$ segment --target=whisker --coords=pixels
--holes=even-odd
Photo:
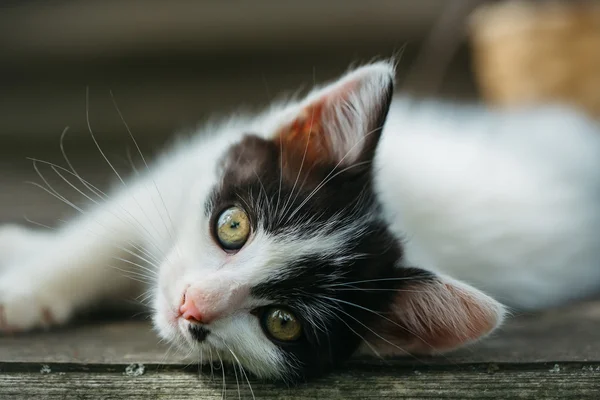
[[[307,136],[306,144],[298,173],[291,191],[286,202],[283,207],[281,219],[284,217],[287,212],[288,203],[291,199],[301,174],[304,164],[308,150],[310,142],[310,138],[312,134],[312,130],[314,119],[315,110],[313,106],[311,113],[311,121],[309,127],[308,138]]]
[[[86,198],[92,202],[97,205],[101,205],[99,203],[87,195],[74,185],[65,177],[57,170],[55,166],[51,166],[52,170],[70,186]],[[144,228],[142,224],[126,210],[125,211],[135,220],[133,221],[137,222],[140,227]],[[123,222],[125,222],[117,215],[111,212],[113,215]]]
[[[65,182],[72,188],[87,199],[95,204],[99,204],[98,202],[90,197],[85,193],[73,184],[65,177],[61,174],[55,166],[51,166],[51,169]]]
[[[117,247],[119,248],[123,251],[135,257],[153,267],[159,270],[159,266],[155,263],[149,260],[130,250],[126,248],[121,247]],[[143,269],[156,275],[156,271],[149,269],[150,268],[139,266]],[[119,245],[114,245],[117,246]]]
[[[136,245],[136,244],[131,241],[127,241],[127,244],[134,248],[136,250],[143,254],[146,257],[152,260],[154,262],[151,262],[145,259],[140,257],[138,254],[134,253],[127,249],[122,247],[120,247],[120,249],[141,259],[149,264],[154,267],[158,268],[158,264],[160,264],[160,260],[141,246]]]
[[[158,269],[159,260],[157,259],[142,247],[135,245],[132,241],[127,241],[128,246],[129,245],[149,258],[155,260],[157,263],[151,262],[134,251],[115,243],[108,243],[117,249],[129,254],[141,260]],[[102,235],[95,232],[90,229],[87,229],[88,233],[92,234],[96,236],[101,237]],[[147,271],[155,273],[155,271]]]
[[[54,163],[43,160],[30,157],[27,157],[27,159],[36,163],[46,164],[46,165],[54,167],[73,176],[77,178],[91,191],[95,194],[102,200],[106,200],[110,197],[106,193],[100,190],[100,189],[93,185],[88,181],[81,177],[78,173],[63,167]]]
[[[123,276],[131,278],[143,279],[143,283],[154,284],[159,276],[155,275],[148,275],[141,272],[125,269],[115,266],[116,265],[107,264],[108,267],[115,269],[123,273]],[[119,261],[124,261],[123,259],[113,258]],[[137,267],[140,265],[134,263],[130,263]]]
[[[358,167],[371,163],[371,161],[365,161],[356,163],[337,172],[332,176],[323,180],[302,202],[292,213],[288,218],[287,216],[287,221],[294,217],[309,200],[323,187],[329,182],[334,179],[341,174],[353,168]]]
[[[153,292],[154,290],[155,289],[151,288],[145,291],[141,294],[137,296],[136,296],[135,300],[140,302],[145,305],[149,305],[145,303],[152,298],[154,294]]]
[[[154,283],[143,279],[141,279],[136,277],[130,276],[126,274],[123,274],[122,276],[128,279],[147,285],[153,284]]]
[[[25,181],[26,184],[29,184],[39,188],[56,198],[61,201],[68,205],[77,211],[84,213],[84,211],[80,208],[60,195],[53,192],[53,189],[49,189],[36,182],[30,181]]]
[[[299,209],[303,207],[309,199],[313,196],[327,183],[332,179],[336,177],[339,173],[331,177],[336,171],[337,169],[343,162],[352,152],[353,150],[371,135],[381,130],[384,127],[380,126],[368,132],[355,143],[346,153],[339,161],[329,173],[325,177],[320,184],[318,184],[302,203],[297,208],[292,215],[295,215]],[[362,163],[356,163],[352,165],[357,165]],[[289,220],[290,216],[286,219]]]
[[[148,172],[150,171],[148,164],[145,157],[142,152],[140,147],[124,117],[117,102],[111,89],[110,92],[111,99],[116,110],[131,139],[135,146],[142,160],[145,167]],[[155,180],[152,179],[153,184],[156,191],[161,201],[170,223],[170,229],[165,225],[167,225],[163,219],[163,223],[171,236],[171,240],[175,242],[173,237],[174,225],[170,214],[163,197],[161,193]],[[162,220],[162,213],[159,212],[159,214]],[[155,206],[158,212],[158,207]],[[134,166],[134,170],[136,170]]]
[[[222,338],[220,338],[223,344],[230,352],[235,359],[239,366],[242,373],[246,380],[252,396],[253,400],[255,400],[255,396],[253,391],[252,386],[243,366],[236,354],[233,351]]]
[[[145,271],[153,275],[148,275],[151,276],[158,277],[158,273],[157,272],[143,266],[138,263],[136,263],[126,259],[118,257],[114,257],[112,258],[126,263],[132,265]]]
[[[99,206],[101,204],[88,196],[75,186],[64,176],[57,170],[61,170],[77,178],[94,193],[98,195],[102,200],[108,199],[108,195],[85,180],[73,169],[73,172],[61,166],[45,161],[32,158],[27,158],[34,163],[34,168],[40,177],[54,192],[50,194],[74,208],[79,212],[84,215],[88,214],[61,195],[53,188],[43,176],[37,167],[36,163],[48,164],[56,174],[70,186],[93,203]],[[141,229],[147,233],[149,238],[153,238],[148,230],[126,209],[119,205],[119,208],[127,214],[134,221],[126,221],[114,212],[110,211],[109,212],[123,223],[128,223],[135,222]],[[151,240],[151,244],[166,258],[166,256],[158,246]],[[148,256],[155,259],[158,262],[156,258],[144,251],[143,252]],[[100,226],[107,229],[105,226],[97,221],[94,221]],[[137,246],[130,241],[131,246],[136,248],[141,251]],[[40,187],[38,184],[32,182],[35,186]],[[102,194],[106,198],[104,199],[99,195]],[[41,188],[48,192],[45,188]],[[101,193],[97,194],[96,191]]]
[[[109,160],[100,146],[91,127],[90,119],[89,114],[89,87],[86,87],[86,122],[88,130],[93,141],[96,147],[108,165],[123,185],[126,186],[125,182]]]
[[[152,275],[148,275],[142,272],[138,272],[133,270],[125,269],[112,265],[108,265],[109,267],[123,272],[124,273],[128,274],[128,276],[140,277],[141,278],[147,280],[152,283],[156,281],[157,276]]]
[[[420,362],[425,363],[424,362],[404,349],[388,340],[383,337],[377,333],[365,324],[353,316],[342,309],[338,309],[338,311],[351,318],[368,330],[377,337],[385,342],[390,345],[396,348],[405,354],[412,357],[416,360]],[[329,298],[327,299],[331,300],[333,299]],[[319,296],[322,297],[324,296]]]
[[[354,329],[342,318],[335,312],[330,311],[328,313],[330,316],[330,318],[337,319],[343,323],[366,344],[375,355],[383,361],[386,362],[386,361],[381,355],[374,347],[365,337],[361,335]],[[340,305],[336,304],[326,303],[321,299],[317,298],[316,300],[321,304],[323,304],[328,310],[328,307],[333,307],[334,310],[340,312],[345,313]]]
[[[350,282],[346,282],[334,284],[330,284],[322,287],[333,287],[346,285],[350,285],[364,283],[378,282],[391,281],[400,281],[419,280],[423,278],[421,277],[398,277],[396,278],[380,278],[376,279],[364,280]]]
[[[218,351],[216,352],[220,362],[221,366],[223,381],[222,399],[225,399],[226,393],[226,384],[225,369],[222,358],[221,357]]]
[[[52,227],[49,226],[36,221],[34,221],[30,219],[25,215],[23,215],[23,219],[27,222],[37,226],[51,230],[56,230],[56,228]]]
[[[98,197],[102,198],[101,193],[107,200],[108,196],[106,194],[93,185],[90,184],[85,180],[78,174],[66,153],[64,145],[64,140],[69,128],[70,127],[66,127],[61,134],[59,142],[60,149],[64,159],[68,166],[71,170],[73,174],[77,177],[84,186]],[[51,163],[47,163],[63,169],[68,172],[68,170],[58,166]]]
[[[215,380],[214,379],[214,368],[213,364],[212,349],[213,348],[209,347],[209,353],[210,363],[211,377],[211,381]]]
[[[383,357],[365,337],[361,335],[355,330],[342,318],[338,316],[336,316],[340,321],[346,325],[349,330],[350,330],[362,340],[377,357],[383,361],[386,361]]]
[[[173,348],[177,346],[177,343],[175,342],[171,342],[169,345],[168,349],[166,351],[161,360],[157,365],[157,369],[158,369],[162,366],[164,366]]]
[[[341,299],[332,298],[324,295],[319,295],[319,297],[324,298],[330,301],[338,302],[352,306],[372,313],[389,322],[401,329],[409,333],[417,338],[432,349],[436,350],[435,347],[430,344],[417,334],[411,330],[406,327],[401,325],[378,312],[351,302],[346,301]]]
[[[255,168],[252,168],[254,174],[257,178],[259,182],[261,188],[261,192],[266,200],[269,214],[273,215],[272,204],[272,203],[267,193],[262,181],[260,177],[256,171]]]
[[[203,347],[200,347],[200,361],[199,376],[200,378],[200,373],[202,372],[203,360]]]
[[[62,174],[58,173],[56,169],[61,170],[79,179],[85,186],[93,189],[92,192],[99,192],[98,196],[103,200],[108,199],[108,195],[84,179],[74,171],[73,172],[61,166],[46,161],[28,157],[27,159],[31,160],[33,162],[34,168],[42,180],[50,187],[52,191],[50,191],[34,182],[26,182],[42,189],[73,208],[84,215],[88,214],[61,195],[52,187],[41,173],[37,167],[37,162],[51,166],[54,172],[72,187],[74,185],[66,179]],[[148,230],[127,210],[120,206],[119,207],[130,216],[135,223],[147,233],[149,238],[153,238]],[[120,216],[111,211],[109,212],[122,222],[127,223]],[[96,205],[100,205],[99,203],[82,193],[86,197]],[[153,246],[161,253],[165,256],[161,249],[152,242]],[[106,229],[105,226],[96,221],[96,223]],[[80,189],[76,188],[75,189],[81,193]],[[102,198],[103,195],[106,199]]]
[[[241,394],[239,380],[237,372],[237,365],[234,363],[232,364],[236,382],[238,394],[238,399],[241,399]],[[230,353],[232,352],[228,349],[230,352]]]
[[[279,137],[280,161],[280,163],[279,186],[277,194],[277,202],[274,215],[276,216],[278,215],[280,202],[283,176],[283,147],[281,135]]]
[[[140,174],[133,160],[129,146],[127,146],[126,151],[126,153],[127,159],[133,171],[136,176],[139,176]]]
[[[127,185],[124,180],[110,161],[104,152],[101,148],[91,127],[89,112],[89,87],[86,87],[86,122],[89,134],[102,157],[117,177],[121,184],[125,187],[131,198],[137,205],[146,218],[149,223],[156,233],[160,236],[159,231],[153,223],[151,218],[149,218],[145,210],[138,201],[136,197],[133,195],[133,191],[127,190],[129,189]]]
[[[420,290],[401,289],[395,288],[367,288],[353,287],[349,287],[347,288],[337,288],[333,290],[338,291],[363,291],[367,292],[378,291],[386,291],[399,292],[418,293],[422,293],[426,291]]]

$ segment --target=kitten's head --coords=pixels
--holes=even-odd
[[[502,319],[502,307],[492,299],[471,287],[404,262],[402,242],[388,231],[389,222],[383,218],[375,192],[373,159],[392,97],[394,76],[394,65],[380,62],[354,70],[330,85],[313,91],[305,100],[270,111],[260,130],[242,135],[220,155],[214,184],[206,198],[197,199],[204,211],[192,228],[177,240],[170,255],[161,268],[155,304],[155,323],[161,335],[195,350],[200,350],[205,361],[223,359],[239,364],[260,377],[291,381],[321,374],[364,348],[381,355],[445,351],[477,339],[494,329]]]

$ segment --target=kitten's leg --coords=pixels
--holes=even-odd
[[[0,226],[0,271],[16,258],[24,256],[31,253],[31,249],[41,246],[45,241],[45,234],[41,231],[35,231],[19,225],[10,225],[6,225]]]
[[[128,191],[117,200],[101,206],[61,229],[54,232],[31,231],[15,226],[0,227],[0,331],[19,331],[65,323],[76,310],[126,295],[130,295],[136,281],[148,281],[152,279],[152,267],[135,268],[133,264],[152,264],[152,249],[146,250],[139,246],[152,235],[151,224],[146,221],[156,219],[156,207],[150,207],[147,193]],[[164,234],[156,231],[155,235]]]

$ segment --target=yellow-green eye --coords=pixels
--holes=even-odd
[[[236,250],[242,248],[250,234],[250,223],[248,215],[240,207],[230,207],[222,212],[219,216],[216,223],[216,235],[219,242],[224,249],[229,250]]]
[[[264,328],[274,339],[287,342],[299,339],[302,333],[302,327],[300,322],[292,312],[284,308],[272,307],[267,310],[263,317],[263,322]]]

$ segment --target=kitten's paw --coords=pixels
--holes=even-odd
[[[8,264],[18,258],[30,257],[32,253],[37,253],[44,244],[44,239],[46,234],[17,225],[8,224],[6,225],[0,225],[0,270]]]
[[[61,297],[61,293],[53,292],[43,285],[31,285],[31,281],[39,278],[34,275],[25,275],[21,272],[20,274],[11,273],[0,275],[0,333],[10,333],[19,332],[42,328],[47,328],[65,323],[69,318],[73,309]]]

